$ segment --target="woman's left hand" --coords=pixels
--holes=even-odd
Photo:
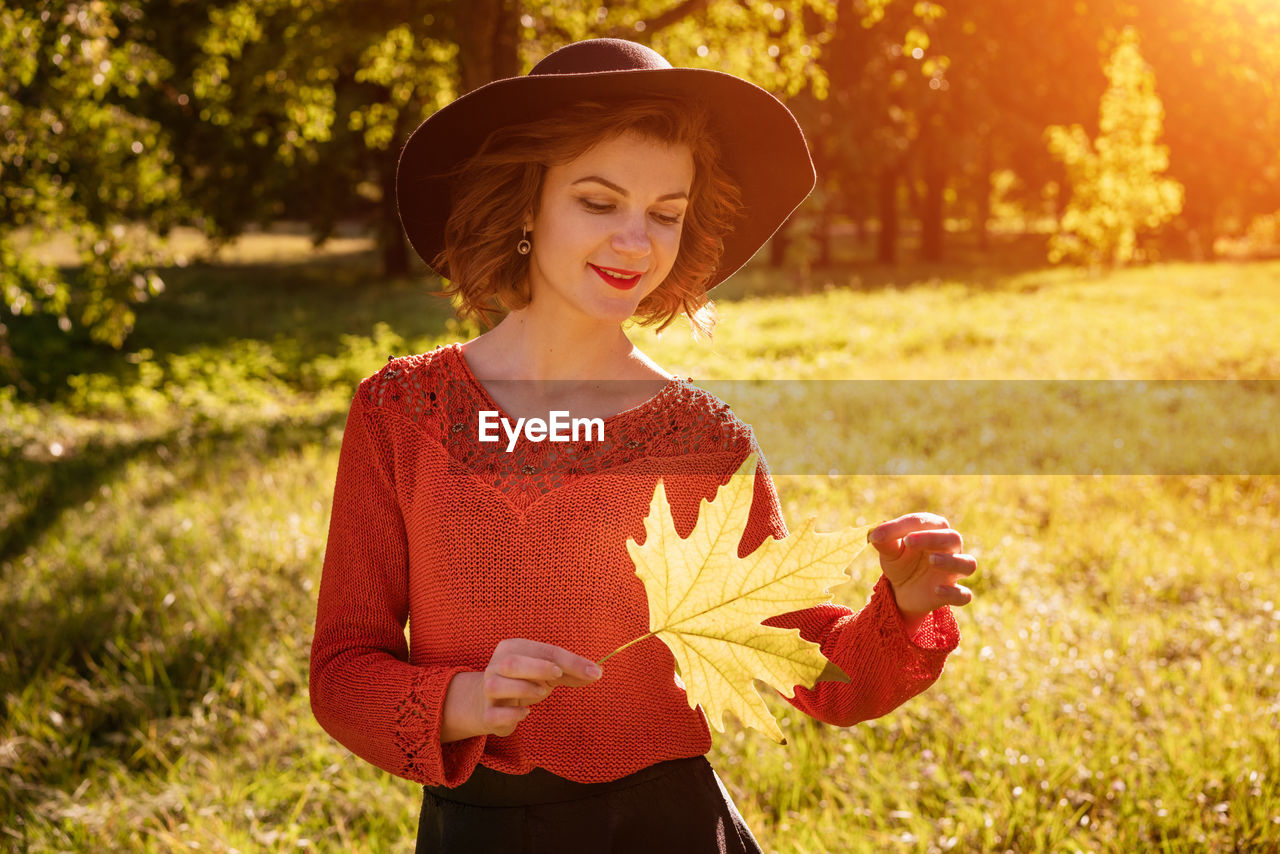
[[[972,600],[972,592],[955,581],[976,571],[977,561],[972,555],[962,554],[963,542],[961,534],[951,528],[946,518],[930,513],[912,513],[878,525],[869,532],[868,539],[879,553],[882,570],[891,585],[897,605],[907,623],[917,622],[931,611],[944,606],[965,606]]]

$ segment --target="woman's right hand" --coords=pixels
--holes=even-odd
[[[507,639],[498,643],[484,672],[457,673],[450,682],[445,700],[441,732],[441,744],[485,734],[509,736],[530,711],[532,706],[544,699],[558,686],[580,687],[594,682],[603,674],[594,662],[555,645],[524,639]]]

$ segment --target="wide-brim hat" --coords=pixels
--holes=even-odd
[[[733,231],[724,237],[724,254],[706,287],[714,287],[742,267],[778,229],[815,186],[816,175],[803,133],[789,109],[766,90],[731,74],[706,69],[676,68],[653,49],[630,41],[605,38],[572,43],[549,54],[526,75],[502,79],[477,88],[434,113],[411,134],[400,153],[396,179],[397,207],[406,235],[418,255],[441,276],[449,278],[448,270],[434,263],[444,244],[445,225],[452,208],[449,172],[476,153],[489,134],[500,127],[541,118],[554,109],[581,100],[605,100],[644,95],[680,96],[704,102],[709,111],[722,165],[740,187],[744,210]]]

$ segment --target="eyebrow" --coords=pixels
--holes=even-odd
[[[629,192],[621,186],[602,177],[596,176],[588,176],[577,180],[571,184],[575,186],[578,184],[586,182],[595,182],[603,185],[624,196],[630,196]],[[662,201],[684,199],[688,199],[688,194],[683,191],[667,194],[658,198],[657,201]]]

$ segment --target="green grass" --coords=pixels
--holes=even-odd
[[[419,788],[354,759],[312,720],[306,694],[307,655],[343,419],[355,383],[392,356],[471,335],[418,281],[377,282],[358,258],[344,263],[233,266],[172,271],[165,296],[141,308],[137,331],[120,354],[57,335],[39,321],[12,323],[15,342],[37,357],[24,366],[32,392],[0,391],[0,845],[21,850],[407,850],[416,828]],[[928,508],[947,514],[981,562],[972,605],[957,612],[964,639],[935,687],[884,718],[844,730],[815,723],[772,695],[789,745],[734,727],[716,738],[710,757],[766,851],[1263,851],[1280,849],[1280,489],[1280,476],[1027,476],[777,476],[787,519],[816,515],[829,528]],[[809,293],[788,294],[780,276],[750,269],[725,285],[714,341],[693,343],[681,328],[632,335],[664,368],[700,379],[1270,379],[1280,377],[1273,317],[1280,263],[1160,266],[1091,280],[1063,271],[988,264],[963,268],[852,268],[815,276]],[[876,576],[871,558],[861,560],[858,579],[836,595],[859,608]],[[832,443],[868,430],[866,420],[839,413],[829,426]],[[922,411],[918,417],[939,422],[947,438],[948,413]]]

